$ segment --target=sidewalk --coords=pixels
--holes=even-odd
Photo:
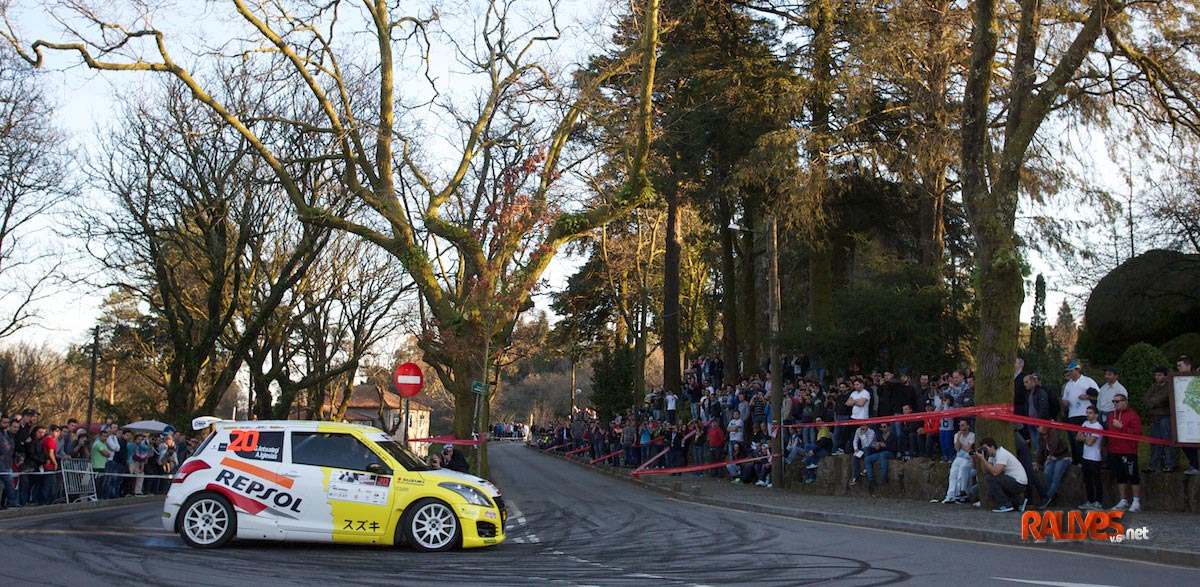
[[[159,502],[164,501],[166,495],[148,495],[140,497],[128,497],[116,499],[70,503],[63,503],[44,506],[33,506],[18,508],[12,508],[0,511],[0,521],[27,517],[99,509]]]
[[[1020,533],[1020,513],[998,514],[968,505],[929,503],[924,501],[856,496],[802,495],[792,491],[734,484],[730,480],[686,474],[677,477],[661,475],[646,476],[636,480],[629,475],[629,470],[588,465],[587,461],[547,454],[647,488],[674,498],[703,504],[807,520],[920,534],[945,538],[1067,551],[1183,566],[1200,567],[1200,516],[1173,512],[1152,512],[1126,513],[1121,521],[1126,528],[1149,527],[1149,539],[1137,542],[1112,543],[1105,541],[1082,541],[1033,543],[1022,541]]]

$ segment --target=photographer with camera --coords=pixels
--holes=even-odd
[[[980,448],[973,453],[976,469],[985,472],[985,484],[991,496],[999,505],[991,511],[998,513],[1010,512],[1015,510],[1024,511],[1027,501],[1024,497],[1028,483],[1028,479],[1024,468],[1013,454],[1003,447],[999,447],[993,438],[989,437],[980,441]],[[1020,503],[1019,507],[1014,508],[1014,503]]]

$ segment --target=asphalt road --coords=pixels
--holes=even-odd
[[[510,507],[509,540],[497,547],[430,555],[403,549],[242,541],[218,551],[194,551],[160,527],[158,503],[0,521],[0,563],[6,576],[33,585],[246,585],[250,586],[351,584],[356,585],[656,585],[805,585],[809,584],[870,585],[905,583],[920,585],[1106,585],[1163,587],[1200,584],[1200,570],[1057,552],[966,542],[802,521],[677,501],[515,445],[492,446],[493,479],[501,488]]]

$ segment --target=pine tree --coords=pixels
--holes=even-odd
[[[1026,353],[1027,371],[1034,372],[1046,370],[1051,367],[1047,362],[1046,309],[1045,305],[1046,297],[1046,284],[1043,274],[1038,274],[1035,283],[1035,301],[1030,326],[1030,335]]]

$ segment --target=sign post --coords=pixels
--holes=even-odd
[[[410,362],[401,365],[395,370],[393,381],[397,392],[404,397],[403,422],[403,441],[407,445],[409,433],[410,398],[418,394],[423,387],[423,372],[417,364]]]

